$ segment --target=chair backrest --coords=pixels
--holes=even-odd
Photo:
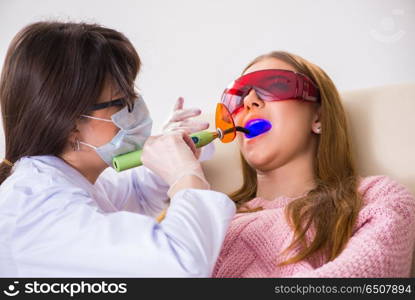
[[[343,92],[342,99],[348,118],[354,150],[357,158],[359,172],[362,176],[377,175],[387,175],[408,187],[415,196],[415,83],[386,86]],[[216,152],[214,158],[203,163],[206,176],[214,189],[226,193],[230,193],[240,187],[242,180],[240,156],[236,142],[225,144],[215,140]],[[214,115],[210,113],[202,116],[203,119],[211,121],[211,130],[214,126]],[[415,258],[411,275],[415,277]]]

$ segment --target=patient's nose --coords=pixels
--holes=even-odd
[[[245,96],[244,101],[244,107],[246,111],[249,111],[255,108],[255,109],[262,108],[264,105],[264,101],[258,97],[254,89],[251,89],[248,94],[248,95]]]

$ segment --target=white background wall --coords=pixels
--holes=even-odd
[[[298,54],[321,66],[333,79],[340,90],[347,90],[415,80],[415,0],[382,1],[378,0],[352,0],[346,1],[320,0],[316,1],[298,0],[257,0],[253,1],[233,0],[224,1],[214,0],[207,1],[187,0],[150,0],[146,1],[134,0],[103,1],[96,0],[0,0],[0,60],[2,64],[9,43],[18,30],[29,23],[40,20],[51,19],[94,22],[123,31],[136,47],[143,61],[143,67],[137,82],[138,87],[142,90],[155,122],[156,131],[168,115],[177,96],[184,96],[188,106],[200,107],[205,110],[213,110],[225,86],[238,75],[247,63],[257,55],[277,49],[287,50]],[[4,154],[3,133],[1,128],[0,141],[0,159]]]

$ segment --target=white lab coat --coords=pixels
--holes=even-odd
[[[94,186],[75,169],[56,156],[33,156],[20,159],[13,168],[13,173],[0,186],[0,277],[205,277],[210,276],[221,247],[229,223],[235,212],[235,205],[226,195],[212,191],[189,189],[178,192],[171,200],[167,215],[161,223],[157,223],[155,218],[167,204],[167,185],[153,173],[143,166],[119,173],[109,168],[104,171]]]

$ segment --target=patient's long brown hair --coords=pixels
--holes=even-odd
[[[341,103],[339,93],[329,76],[319,67],[296,55],[282,51],[275,51],[256,58],[245,68],[244,72],[252,65],[266,58],[274,58],[288,63],[299,72],[306,75],[314,81],[319,87],[321,99],[321,122],[322,132],[319,137],[317,153],[314,164],[315,168],[314,173],[316,187],[305,196],[291,201],[286,208],[286,217],[294,233],[293,241],[283,253],[288,253],[292,250],[297,250],[296,254],[284,261],[280,265],[295,263],[308,258],[316,253],[322,253],[328,261],[332,260],[340,254],[351,237],[353,228],[362,204],[362,199],[357,190],[358,178],[352,153],[345,112]],[[240,206],[256,196],[257,190],[257,173],[242,156],[243,186],[229,196]],[[311,240],[307,238],[308,232],[313,232]]]

